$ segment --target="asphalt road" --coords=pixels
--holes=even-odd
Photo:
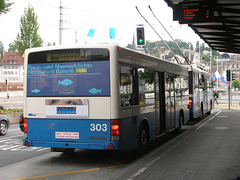
[[[50,152],[50,148],[40,148],[26,147],[22,146],[23,133],[19,129],[18,125],[12,125],[6,136],[0,136],[0,179],[8,180],[13,179],[41,179],[48,180],[56,179],[60,180],[69,179],[95,179],[99,180],[128,179],[136,179],[187,180],[206,180],[233,180],[240,176],[240,163],[239,158],[240,140],[240,123],[239,116],[240,110],[228,110],[215,108],[212,114],[196,124],[188,125],[184,125],[184,131],[179,135],[169,134],[150,144],[149,149],[145,154],[137,155],[131,152],[119,152],[91,150],[76,150],[73,154],[55,153]]]
[[[132,179],[143,180],[147,179],[156,180],[213,180],[234,180],[240,178],[240,158],[239,154],[240,144],[240,118],[239,120],[240,110],[220,110],[214,109],[218,111],[192,127],[184,133],[146,155],[127,168],[129,169],[116,179]]]

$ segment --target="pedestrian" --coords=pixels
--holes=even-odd
[[[218,106],[218,104],[217,98],[219,98],[219,94],[218,93],[216,89],[213,94],[214,103],[215,102],[216,102]]]

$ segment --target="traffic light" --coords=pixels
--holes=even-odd
[[[231,73],[229,69],[228,71],[227,69],[226,74],[227,81],[231,81]]]
[[[137,45],[145,45],[145,40],[144,31],[144,27],[138,27],[137,30]]]
[[[236,74],[232,72],[232,80],[233,82],[236,78]]]

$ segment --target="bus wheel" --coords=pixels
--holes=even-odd
[[[203,118],[204,114],[203,102],[202,104],[201,102],[201,118]]]
[[[140,140],[139,138],[140,142],[139,140],[140,146],[141,147],[145,147],[147,143],[147,132],[145,127],[144,125],[141,129],[140,136]]]
[[[147,121],[143,121],[141,127],[140,126],[139,139],[139,147],[145,147],[147,144],[149,140],[149,132],[148,125]]]
[[[212,101],[210,101],[210,109],[208,113],[207,114],[207,115],[211,115],[212,107]]]

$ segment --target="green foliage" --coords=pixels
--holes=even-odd
[[[23,108],[12,108],[14,109],[4,108],[6,109],[1,109],[0,112],[0,114],[11,114],[21,112],[23,112]]]
[[[1,58],[3,55],[3,51],[4,47],[3,48],[3,44],[0,40],[0,54]]]
[[[8,52],[9,51],[10,52],[11,51],[15,51],[17,48],[15,44],[14,43],[10,43],[9,46]]]
[[[164,42],[162,41],[158,41],[154,42],[146,41],[146,47],[151,53],[151,55],[153,55],[157,57],[159,57],[159,52],[156,51],[156,47],[160,48],[161,47],[165,47],[167,48]],[[174,54],[178,55],[182,55],[182,53],[180,49],[178,47],[175,42],[171,41],[166,41],[167,45],[170,47]],[[189,47],[188,43],[184,42],[180,39],[176,39],[175,41],[176,41],[180,48],[190,49],[189,48]],[[191,44],[191,48],[193,47]]]
[[[22,55],[27,48],[38,47],[42,46],[43,42],[43,41],[38,33],[39,25],[37,22],[37,16],[34,11],[34,8],[30,7],[28,7],[25,11],[24,15],[21,17],[20,22],[20,32],[17,36],[16,40],[14,42],[13,46],[15,46]]]
[[[232,86],[235,88],[240,88],[240,83],[239,85],[238,80],[234,80],[232,83]]]
[[[6,13],[10,10],[10,6],[14,3],[6,3],[5,0],[0,0],[0,15]]]
[[[145,81],[144,82],[148,84],[152,84],[154,81],[154,71],[152,70],[145,69],[144,72],[140,71],[139,74],[141,79]]]
[[[203,61],[208,62],[210,63],[210,56],[206,55],[207,56],[203,56],[202,59]],[[211,67],[212,66],[216,65],[216,61],[212,58],[211,63]]]

